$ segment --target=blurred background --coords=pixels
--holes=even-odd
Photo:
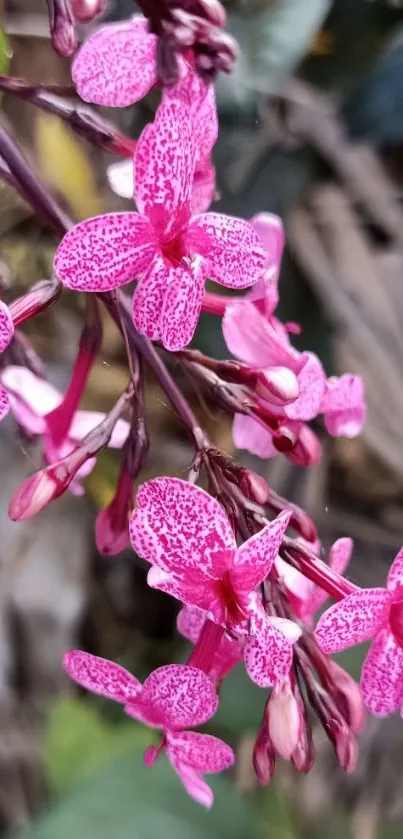
[[[277,491],[302,505],[314,519],[325,546],[338,536],[353,536],[356,548],[349,576],[362,585],[383,584],[387,568],[403,540],[403,3],[397,0],[232,0],[226,3],[229,30],[239,41],[241,53],[234,75],[218,79],[218,102],[221,130],[215,153],[219,198],[216,209],[248,218],[263,209],[282,215],[288,240],[280,280],[281,318],[302,323],[298,346],[317,352],[329,374],[350,371],[364,375],[369,411],[364,435],[356,440],[324,440],[324,459],[319,466],[303,472],[280,456],[266,463],[239,453],[240,458],[262,473]],[[316,766],[309,777],[298,776],[280,760],[274,782],[265,790],[255,787],[250,755],[266,696],[237,668],[224,684],[219,711],[210,728],[233,744],[238,756],[236,771],[211,780],[217,800],[210,814],[187,798],[164,758],[150,771],[142,766],[142,750],[150,741],[148,733],[109,703],[79,694],[61,671],[63,650],[77,646],[118,661],[142,678],[152,668],[170,660],[185,660],[186,650],[175,629],[176,603],[146,586],[145,571],[130,551],[111,559],[95,554],[93,528],[95,513],[111,499],[119,465],[116,454],[103,454],[87,483],[88,496],[79,499],[66,495],[32,521],[10,524],[5,511],[14,488],[41,463],[37,443],[20,439],[11,419],[1,424],[0,449],[0,835],[33,839],[154,839],[162,833],[168,839],[253,839],[371,839],[403,836],[403,723],[397,718],[370,720],[360,739],[359,770],[349,778],[342,773],[320,728],[315,730]],[[86,144],[57,119],[20,100],[3,95],[1,115],[44,180],[76,219],[129,205],[110,192],[105,173],[108,157]],[[70,85],[70,65],[52,52],[44,0],[8,0],[1,6],[0,72],[38,83]],[[11,188],[0,184],[0,280],[6,301],[15,297],[49,274],[56,241]],[[47,364],[50,379],[62,388],[69,380],[83,316],[77,296],[65,293],[56,307],[27,326],[26,333]],[[158,474],[184,475],[192,457],[187,438],[151,375],[147,375],[147,413],[152,446],[142,480]],[[103,346],[86,394],[84,407],[108,409],[127,383],[124,353],[119,336],[105,317]],[[186,379],[180,382],[215,443],[232,455],[231,418],[205,406]],[[154,92],[137,107],[103,113],[135,138],[154,112],[159,96]],[[218,319],[203,314],[194,344],[212,355],[227,356]],[[103,19],[125,18],[134,12],[131,0],[110,0]],[[340,657],[347,669],[357,677],[365,649]],[[92,27],[81,27],[83,39]]]

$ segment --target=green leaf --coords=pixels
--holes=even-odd
[[[49,719],[45,748],[45,771],[50,789],[57,794],[63,794],[83,779],[119,757],[128,753],[143,751],[153,740],[152,733],[142,726],[133,721],[115,725],[105,721],[93,706],[85,701],[70,699],[62,699],[55,704]]]
[[[210,813],[190,799],[163,756],[152,769],[145,768],[140,755],[132,755],[122,759],[83,783],[40,821],[18,836],[22,839],[106,839],[205,839],[221,839],[228,834],[233,839],[253,839],[257,836],[254,813],[226,779],[221,776],[211,777],[211,783],[217,799]]]

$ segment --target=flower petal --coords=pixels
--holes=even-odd
[[[8,397],[7,392],[4,387],[0,383],[0,421],[6,416],[10,409],[10,402]]]
[[[180,101],[191,115],[193,124],[193,130],[196,142],[198,158],[203,158],[209,155],[217,139],[218,133],[218,122],[214,88],[213,84],[206,85],[205,81],[186,63],[184,73],[178,82],[173,87],[164,87],[163,101],[168,102],[174,100]]]
[[[138,101],[145,96],[156,81],[156,36],[147,32],[147,21],[141,16],[136,16],[129,21],[115,24],[107,24],[100,27],[85,41],[74,59],[72,67],[72,77],[80,96],[84,101],[108,107],[125,107]]]
[[[350,560],[352,553],[354,544],[352,538],[344,537],[335,541],[331,547],[329,553],[329,564],[333,571],[340,575],[343,574]],[[308,597],[307,608],[307,614],[314,615],[323,603],[327,600],[328,596],[327,592],[318,586],[311,584],[311,593]]]
[[[126,199],[132,199],[134,191],[134,164],[133,157],[108,165],[106,172],[109,185],[113,192],[119,196]]]
[[[340,377],[332,377],[327,380],[322,406],[325,426],[330,436],[343,436],[353,438],[361,433],[366,417],[366,409],[363,379],[359,376],[346,374]]]
[[[8,308],[4,302],[0,300],[0,354],[6,349],[10,342],[13,336],[14,332],[14,326],[11,314]]]
[[[218,706],[218,699],[214,685],[204,672],[196,668],[185,665],[168,665],[158,668],[149,675],[144,684],[141,702],[144,706],[149,706],[155,719],[159,719],[162,726],[171,729],[181,729],[201,725],[213,716]]]
[[[278,275],[280,267],[280,263],[285,241],[283,224],[279,217],[271,213],[261,212],[250,219],[250,223],[259,235],[264,247],[266,256],[265,267],[265,274],[267,286],[264,297],[266,304],[266,315],[270,314],[274,311],[278,304]],[[253,289],[249,295],[249,299],[259,299],[254,295],[255,289]]]
[[[162,477],[147,482],[140,487],[137,494],[137,504],[139,509],[134,511],[130,523],[130,534],[133,547],[143,558],[165,570],[180,573],[186,569],[195,568],[206,574],[213,571],[217,555],[228,550],[236,551],[236,544],[234,534],[227,516],[217,501],[201,488],[177,478]]]
[[[273,445],[272,440],[272,436],[269,430],[264,428],[261,423],[251,417],[237,413],[234,417],[232,431],[235,448],[244,449],[261,458],[264,459],[277,455],[278,451]]]
[[[284,618],[275,616],[271,616],[270,619],[271,623],[286,637],[289,642],[294,643],[301,637],[302,631],[301,627],[294,621],[289,619]]]
[[[214,797],[213,792],[209,785],[205,782],[200,773],[197,772],[187,765],[180,762],[176,761],[170,750],[167,750],[167,756],[173,768],[179,777],[183,785],[188,793],[195,801],[208,809],[210,809],[214,801]]]
[[[207,773],[216,773],[224,771],[233,765],[235,761],[235,756],[232,748],[220,739],[208,734],[203,734],[187,731],[182,732],[167,733],[168,748],[173,754],[175,759],[189,766],[198,772]]]
[[[119,212],[88,219],[74,226],[63,238],[55,254],[54,269],[56,274],[65,286],[74,290],[100,292],[114,289],[133,280],[149,267],[156,249],[154,232],[147,218],[133,212]]]
[[[375,638],[365,659],[361,675],[360,686],[362,696],[365,704],[369,711],[379,716],[386,716],[397,710],[403,701],[403,650],[392,634],[385,628]]]
[[[161,318],[161,334],[163,346],[170,351],[179,351],[188,345],[192,339],[197,325],[203,301],[206,270],[206,262],[198,257],[191,266],[181,265],[172,271],[173,279],[166,291]]]
[[[230,574],[232,583],[235,591],[248,593],[254,590],[269,574],[279,549],[291,516],[290,512],[283,511],[271,522],[266,525],[262,530],[251,537],[238,548],[234,556],[232,568]]]
[[[387,578],[387,589],[390,591],[394,591],[399,588],[403,588],[403,548],[401,548],[390,567]]]
[[[156,566],[152,566],[149,571],[147,577],[147,582],[150,587],[163,591],[186,605],[194,607],[198,607],[205,612],[209,610],[215,610],[216,602],[217,598],[205,574],[197,569],[188,570],[185,577],[172,574],[162,570]]]
[[[244,220],[216,213],[208,213],[193,217],[187,228],[184,239],[189,251],[197,253],[210,260],[209,278],[229,288],[245,288],[254,284],[262,275],[265,262],[265,252],[259,236],[250,224]]]
[[[148,124],[142,133],[137,146],[135,156],[135,187],[134,191],[137,208],[150,218],[154,226],[164,238],[174,235],[189,217],[189,205],[196,162],[196,148],[192,130],[192,124],[188,111],[180,102],[172,101],[159,107],[153,124]]]
[[[5,368],[0,375],[0,381],[8,392],[11,408],[17,422],[30,433],[37,434],[43,434],[46,430],[46,423],[43,417],[48,413],[58,407],[62,400],[62,394],[47,381],[36,376],[33,372],[22,366],[12,365]]]
[[[142,690],[141,683],[129,672],[112,661],[78,650],[73,650],[65,653],[63,660],[63,666],[68,675],[77,683],[86,689],[121,703],[127,703],[136,698]]]
[[[325,387],[325,375],[320,361],[313,353],[307,352],[301,355],[301,361],[303,358],[304,363],[298,375],[299,395],[297,399],[289,405],[285,406],[284,410],[288,418],[293,420],[308,421],[316,417],[320,411]]]
[[[246,669],[252,681],[261,687],[271,687],[286,677],[291,669],[293,653],[292,645],[285,635],[268,619],[260,624],[246,640],[244,650],[244,660]]]
[[[281,326],[280,322],[273,318],[269,320],[262,315],[254,304],[248,299],[244,299],[226,307],[222,323],[223,335],[228,348],[233,355],[253,367],[266,367],[281,366],[288,367],[297,374],[301,367],[301,354],[291,346],[287,333]]]
[[[146,335],[151,340],[159,340],[161,336],[161,318],[164,301],[168,286],[175,275],[175,269],[161,256],[157,256],[152,263],[147,271],[137,284],[133,297],[132,308],[132,315],[134,324],[139,333]]]
[[[196,163],[193,181],[190,203],[192,215],[196,214],[205,213],[209,208],[215,196],[216,188],[216,172],[210,157]]]
[[[78,410],[74,415],[68,434],[71,439],[77,442],[81,441],[105,419],[105,413],[97,411],[90,411]],[[129,434],[130,426],[126,420],[118,419],[115,425],[110,439],[108,445],[111,448],[122,448]]]
[[[384,625],[387,620],[391,599],[390,593],[386,589],[378,588],[360,590],[349,595],[339,602],[330,607],[319,619],[315,632],[316,641],[326,654],[335,653],[372,638]]]

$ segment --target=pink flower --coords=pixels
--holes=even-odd
[[[267,408],[274,419],[278,418],[283,420],[282,425],[285,430],[289,427],[292,435],[298,439],[298,433],[301,423],[315,418],[319,412],[323,400],[325,388],[325,377],[321,363],[314,354],[307,352],[300,353],[291,345],[287,331],[282,323],[272,315],[268,317],[260,311],[258,306],[247,298],[227,307],[222,322],[224,338],[231,353],[252,368],[273,375],[273,371],[278,370],[285,381],[284,372],[294,379],[296,397],[289,404],[279,405],[270,396],[268,392],[258,395],[260,401]],[[239,448],[245,448],[258,456],[266,458],[278,453],[278,449],[273,443],[273,434],[257,420],[252,417],[239,414],[234,417],[233,433],[235,445]]]
[[[243,654],[243,643],[242,639],[231,638],[224,634],[211,662],[208,674],[213,681],[220,681],[242,660]],[[177,628],[181,635],[194,644],[198,641],[202,629],[205,623],[207,616],[206,612],[195,606],[190,606],[184,605],[177,616]]]
[[[152,565],[148,575],[148,582],[150,586],[167,592],[187,605],[196,606],[208,613],[215,622],[224,626],[233,634],[247,635],[244,647],[244,661],[250,677],[261,686],[270,686],[288,673],[292,660],[292,644],[300,634],[300,630],[293,622],[265,615],[255,590],[269,574],[289,521],[290,513],[284,511],[272,522],[238,548],[233,530],[224,511],[218,502],[202,489],[179,479],[162,477],[152,480],[141,486],[137,495],[137,507],[130,520],[130,537],[135,551]]]
[[[275,563],[277,571],[287,591],[288,598],[297,617],[304,622],[310,629],[312,626],[312,618],[328,597],[327,593],[308,579],[301,573],[280,557],[277,557]],[[342,576],[350,560],[353,548],[353,540],[346,536],[335,541],[330,549],[328,561],[331,569]]]
[[[327,380],[321,410],[323,412],[326,429],[331,436],[343,436],[352,438],[360,434],[364,425],[366,417],[366,409],[363,379],[359,376],[346,374],[339,377],[332,377]]]
[[[54,445],[46,417],[62,403],[63,395],[47,381],[36,376],[25,367],[9,366],[4,369],[0,375],[0,384],[5,388],[13,414],[18,424],[30,434],[43,436],[45,462],[49,465],[60,460],[73,451],[77,444],[104,419],[105,413],[79,410],[75,413],[67,436],[58,447]],[[116,423],[109,444],[113,448],[121,448],[127,437],[129,430],[129,424],[120,418]],[[91,458],[87,463],[78,470],[76,478],[69,487],[74,494],[81,495],[84,491],[79,480],[88,475],[95,465],[95,459]]]
[[[63,661],[65,670],[74,681],[88,690],[124,704],[126,713],[150,727],[164,730],[160,745],[147,747],[144,757],[146,765],[151,766],[163,749],[187,791],[195,800],[207,807],[213,804],[213,792],[202,777],[202,773],[214,773],[223,771],[235,763],[232,748],[214,736],[183,730],[189,727],[202,725],[214,715],[218,705],[218,698],[213,683],[201,670],[185,665],[169,665],[158,668],[148,676],[143,685],[127,671],[115,663],[80,651],[75,650],[66,653]]]
[[[403,548],[397,555],[389,571],[386,588],[363,589],[353,593],[331,607],[319,619],[315,634],[317,642],[325,653],[334,653],[370,639],[374,639],[364,663],[360,683],[361,691],[366,707],[376,715],[385,716],[393,712],[400,707],[403,714]]]
[[[139,277],[133,300],[133,318],[136,328],[153,340],[161,339],[167,350],[179,350],[189,343],[194,333],[202,304],[205,276],[231,288],[245,288],[257,281],[263,270],[264,254],[258,235],[248,223],[242,220],[214,213],[190,216],[190,197],[197,154],[191,121],[182,103],[174,101],[160,106],[154,124],[146,126],[138,143],[135,160],[135,196],[139,213],[113,213],[87,220],[77,225],[66,234],[55,255],[55,272],[66,286],[77,290],[101,292],[115,288]]]
[[[14,334],[14,324],[8,307],[0,300],[0,353],[2,353],[8,346]],[[0,381],[0,422],[6,415],[10,408],[10,404],[6,389],[4,387]]]
[[[288,677],[274,687],[267,705],[266,711],[268,735],[275,750],[280,756],[286,760],[290,759],[298,745],[301,731],[304,725],[303,707],[301,699],[296,696],[289,678]]]

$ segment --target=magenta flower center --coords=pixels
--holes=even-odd
[[[230,572],[226,571],[220,579],[216,581],[216,586],[217,596],[220,601],[225,604],[226,620],[232,623],[237,623],[244,615],[241,604],[240,604],[232,584]]]
[[[392,603],[390,610],[389,618],[389,622],[391,630],[396,640],[401,647],[403,647],[403,599],[399,599]],[[402,592],[399,592],[399,597],[402,598]]]

